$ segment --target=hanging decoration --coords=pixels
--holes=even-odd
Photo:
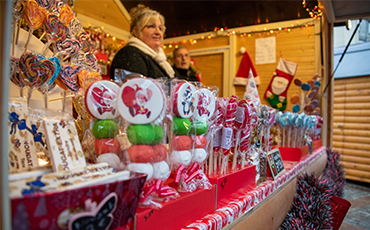
[[[307,0],[303,0],[302,3],[303,7],[308,11],[310,16],[315,19],[319,19],[323,14],[319,6],[317,5],[316,5],[312,8],[310,8],[309,3]]]

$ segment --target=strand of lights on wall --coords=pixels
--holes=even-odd
[[[310,26],[314,26],[312,22],[309,23],[297,25],[292,24],[291,27],[284,27],[286,28],[279,27],[275,29],[274,29],[267,30],[267,28],[263,28],[263,30],[252,30],[252,32],[241,32],[240,28],[237,31],[233,30],[228,30],[227,27],[222,28],[218,27],[217,26],[214,30],[214,34],[213,32],[207,35],[202,36],[198,36],[197,35],[195,39],[184,40],[182,41],[170,42],[166,44],[162,44],[162,48],[164,49],[169,48],[176,48],[180,45],[188,44],[193,45],[197,44],[197,40],[209,40],[215,37],[220,36],[225,36],[240,35],[240,37],[251,37],[256,35],[258,36],[267,35],[267,36],[271,35],[278,34],[281,32],[291,32],[292,29],[297,28],[306,28]]]
[[[312,18],[316,19],[320,18],[323,14],[319,6],[315,5],[315,7],[311,9],[310,8],[307,1],[305,0],[303,0],[302,3],[303,6],[309,13]]]

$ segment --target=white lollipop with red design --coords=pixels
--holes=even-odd
[[[195,107],[197,104],[197,97],[193,96],[196,90],[195,86],[188,83],[179,83],[173,88],[172,93],[172,104],[173,112],[176,116],[184,118],[188,118],[192,116],[194,112]]]
[[[200,88],[196,93],[197,103],[195,106],[195,110],[193,116],[196,120],[209,120],[213,115],[215,111],[216,107],[215,101],[215,97],[210,90],[204,88]]]
[[[124,119],[133,124],[146,124],[150,123],[159,117],[162,113],[165,106],[165,97],[164,93],[162,89],[154,80],[145,78],[135,78],[130,80],[123,84],[119,90],[117,103],[119,112]]]
[[[86,91],[85,96],[85,103],[87,110],[94,118],[102,120],[107,119],[113,119],[118,117],[119,113],[116,108],[117,108],[117,91],[119,90],[119,86],[112,82],[103,80],[104,81],[97,81],[92,84]]]

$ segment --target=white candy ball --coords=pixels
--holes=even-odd
[[[160,161],[162,162],[152,163],[154,171],[153,177],[156,179],[160,179],[164,180],[167,179],[170,173],[169,165],[164,161]]]
[[[185,150],[183,151],[173,151],[171,155],[171,161],[174,165],[175,166],[182,166],[180,165],[186,166],[190,164],[191,162],[192,156],[190,152],[191,151]]]
[[[196,148],[198,149],[194,149],[193,154],[193,160],[197,163],[199,164],[204,162],[206,159],[208,154],[207,153],[203,148]]]
[[[102,162],[108,163],[108,165],[117,170],[119,170],[121,167],[121,163],[119,157],[114,153],[106,153],[99,155],[99,157],[97,159],[97,163],[104,163]]]
[[[144,173],[147,174],[147,180],[151,179],[153,176],[153,166],[149,163],[132,163],[128,165],[128,170],[131,171],[140,173]]]

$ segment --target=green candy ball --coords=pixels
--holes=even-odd
[[[208,129],[208,123],[205,121],[196,121],[194,125],[194,123],[192,123],[191,128],[191,133],[194,134],[198,135],[202,135],[206,133]]]
[[[127,131],[127,137],[131,144],[136,145],[140,145],[144,144],[148,145],[152,144],[155,139],[155,131],[152,125],[150,124],[132,124],[128,126]]]
[[[160,127],[162,126],[156,125],[154,127],[155,134],[155,138],[152,144],[155,145],[160,143],[163,137],[164,133],[162,128]]]
[[[191,124],[188,118],[183,118],[174,116],[173,119],[173,131],[174,135],[186,135],[190,132],[191,128]]]
[[[104,119],[106,120],[100,120],[94,123],[92,131],[94,136],[98,139],[109,138],[114,138],[116,135],[118,131],[118,126],[116,122],[112,120],[108,119]]]

